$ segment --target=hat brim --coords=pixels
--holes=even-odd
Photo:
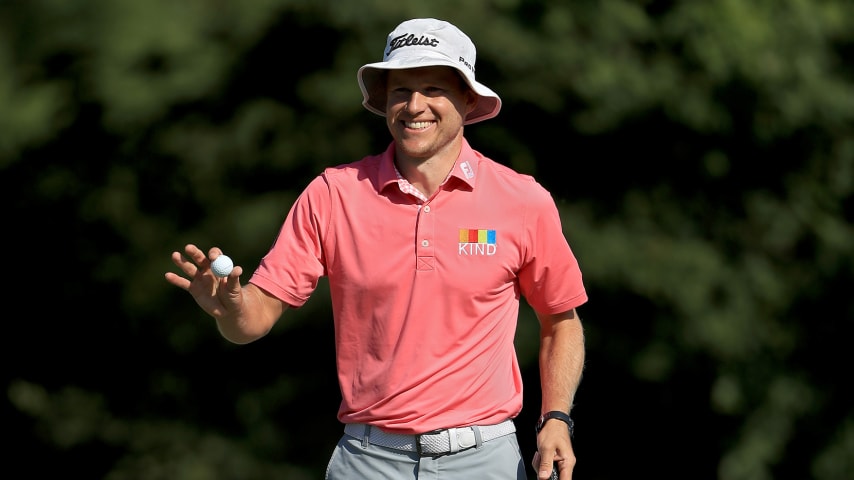
[[[368,64],[361,67],[357,73],[358,82],[363,96],[363,106],[368,110],[381,116],[386,116],[386,93],[383,78],[385,71],[434,66],[447,66],[459,71],[467,84],[478,96],[475,108],[465,117],[464,124],[468,125],[495,117],[499,113],[501,106],[501,99],[494,91],[473,79],[468,72],[459,68],[458,63],[450,61],[445,57],[423,56],[407,57],[405,63],[393,60]]]

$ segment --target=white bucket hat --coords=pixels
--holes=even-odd
[[[363,97],[363,105],[367,110],[385,117],[386,95],[383,80],[384,70],[403,69],[431,66],[448,66],[458,70],[468,85],[479,97],[475,107],[466,117],[464,121],[466,125],[489,119],[497,115],[501,107],[501,100],[495,92],[475,80],[475,71],[476,49],[470,38],[456,27],[445,21],[429,18],[407,20],[396,27],[388,36],[382,62],[366,64],[358,70],[357,77]]]

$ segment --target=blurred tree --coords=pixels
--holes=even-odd
[[[406,17],[429,16],[451,20],[469,34],[478,46],[478,77],[501,94],[505,104],[499,118],[466,130],[475,149],[539,179],[559,199],[568,236],[582,264],[592,301],[581,309],[588,336],[588,367],[576,402],[578,478],[621,478],[643,469],[660,478],[695,476],[733,480],[784,478],[844,479],[854,470],[852,399],[838,373],[852,335],[854,250],[854,4],[845,0],[683,1],[440,0],[426,3],[259,0],[249,2],[140,0],[0,0],[0,179],[9,207],[13,270],[26,318],[11,320],[6,412],[16,440],[9,468],[35,476],[68,473],[111,479],[318,478],[340,433],[330,313],[324,287],[267,338],[249,346],[228,345],[188,295],[167,285],[161,274],[173,268],[167,256],[187,242],[221,247],[250,272],[265,253],[296,194],[323,168],[384,149],[388,139],[382,119],[364,110],[354,75],[359,65],[379,59],[386,33]],[[533,436],[525,433],[539,412],[536,371],[536,321],[526,308],[519,322],[518,349],[527,377],[526,406],[518,422],[526,458],[533,453]]]

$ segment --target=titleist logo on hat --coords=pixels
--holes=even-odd
[[[436,37],[422,34],[408,33],[405,33],[389,38],[388,48],[384,53],[384,58],[388,59],[393,52],[404,47],[429,47],[436,48],[440,53],[449,57],[454,58],[449,52],[443,51],[440,47],[442,42]],[[472,72],[475,72],[474,65],[463,56],[459,55],[457,60]],[[455,45],[452,45],[446,49],[453,49]]]
[[[391,54],[391,52],[399,48],[410,46],[424,46],[437,47],[440,43],[438,39],[434,38],[428,38],[424,36],[417,37],[413,34],[407,33],[391,39],[389,42],[389,47],[385,54],[387,56]]]
[[[414,33],[410,32],[398,33],[400,29],[396,32],[392,32],[389,36],[388,41],[388,47],[382,57],[387,60],[395,51],[405,47],[428,47],[436,49],[436,53],[443,55],[451,59],[455,58],[474,74],[474,62],[470,62],[465,58],[467,38],[442,38],[448,35],[452,35],[452,32],[446,32],[439,29],[436,34],[432,35],[424,33]],[[463,32],[458,32],[457,36],[464,37]],[[444,43],[440,38],[446,40]]]

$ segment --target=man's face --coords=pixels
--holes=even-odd
[[[476,98],[456,71],[450,67],[438,66],[399,70],[389,70],[386,81],[387,92],[386,117],[388,127],[397,144],[398,152],[410,158],[427,159],[441,152],[453,142],[461,139],[465,115],[475,107]]]

